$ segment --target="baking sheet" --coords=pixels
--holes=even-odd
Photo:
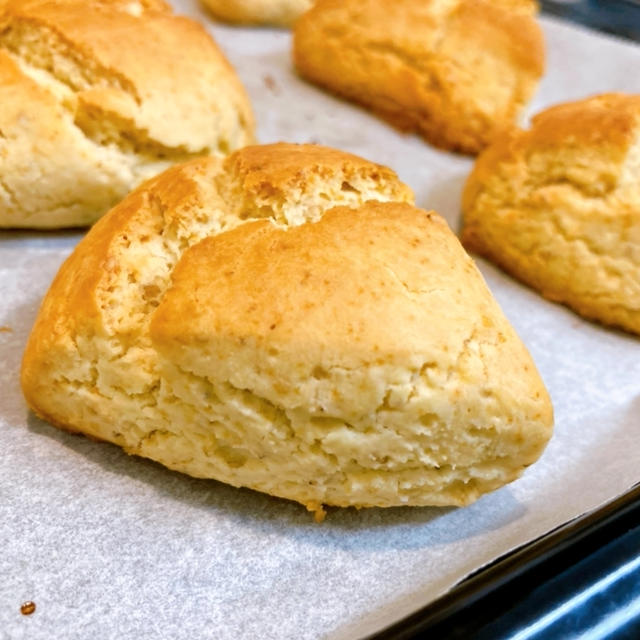
[[[40,301],[61,262],[82,235],[77,232],[42,233],[0,232],[0,438],[0,639],[66,638],[278,639],[355,638],[382,628],[437,597],[472,571],[524,543],[624,492],[640,479],[640,340],[584,321],[562,307],[550,304],[481,260],[479,265],[499,302],[529,348],[552,395],[556,417],[556,432],[542,459],[519,480],[464,509],[408,508],[329,511],[326,522],[318,526],[301,506],[263,495],[173,473],[150,461],[129,457],[116,447],[60,432],[28,413],[19,389],[18,372],[22,350]],[[209,27],[237,69],[253,99],[261,141],[313,141],[342,148],[390,166],[415,190],[418,205],[442,212],[454,229],[458,229],[460,189],[472,161],[432,149],[416,137],[400,134],[358,108],[331,97],[295,77],[289,59],[290,35],[283,31],[213,26]],[[531,109],[605,90],[640,91],[640,47],[544,18],[550,68]],[[179,11],[207,20],[193,1],[174,2]],[[36,601],[36,612],[27,618],[19,613],[24,600]]]

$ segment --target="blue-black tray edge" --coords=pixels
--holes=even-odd
[[[367,636],[365,640],[402,640],[433,632],[456,616],[460,616],[487,597],[494,596],[500,590],[512,593],[518,590],[519,585],[538,582],[547,579],[635,527],[640,523],[640,482],[622,495],[601,507],[566,523],[535,540],[502,557],[466,578],[444,595],[405,618],[374,634]]]

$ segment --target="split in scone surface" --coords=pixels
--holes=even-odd
[[[463,203],[464,222],[463,243],[470,250],[487,257],[552,300],[567,304],[583,316],[640,334],[640,95],[606,94],[555,106],[535,116],[529,130],[509,130],[479,157],[465,188]]]
[[[0,227],[64,227],[91,224],[141,182],[174,164],[202,155],[226,154],[253,141],[253,118],[246,92],[226,59],[200,23],[173,14],[168,4],[159,0],[10,0],[0,7]]]
[[[243,149],[226,159],[201,159],[173,168],[139,188],[96,224],[63,266],[44,301],[25,353],[21,378],[25,397],[37,414],[58,426],[117,443],[130,453],[152,458],[170,468],[295,500],[316,511],[322,506],[463,505],[515,478],[539,456],[551,434],[552,413],[550,401],[531,358],[491,296],[475,266],[440,216],[413,208],[411,191],[388,169],[324,147],[277,144]]]
[[[401,129],[415,131],[437,147],[475,154],[486,146],[501,128],[514,121],[531,97],[544,70],[544,42],[541,29],[536,20],[537,3],[528,0],[343,0],[319,0],[295,24],[293,54],[296,67],[303,76],[329,90],[366,106]]]
[[[279,26],[290,26],[303,13],[313,5],[314,0],[200,0],[211,11],[216,18],[226,21],[236,23],[263,24]]]

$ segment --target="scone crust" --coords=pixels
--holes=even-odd
[[[296,19],[313,5],[314,0],[201,0],[204,5],[212,12],[215,17],[221,20],[233,23],[256,24],[261,24],[287,27],[292,25]]]
[[[192,20],[174,15],[166,3],[155,0],[136,1],[18,0],[8,2],[0,16],[0,120],[1,140],[0,227],[60,227],[90,224],[139,183],[173,164],[202,154],[225,154],[252,141],[254,126],[250,103],[233,69],[203,27]]]
[[[388,169],[324,147],[279,144],[244,149],[225,159],[203,158],[175,167],[140,187],[93,227],[61,269],[43,303],[23,358],[22,383],[27,402],[38,414],[56,425],[115,443],[131,453],[152,458],[173,469],[293,499],[315,510],[322,504],[368,506],[466,504],[516,477],[540,455],[551,433],[552,413],[549,398],[528,354],[492,298],[477,270],[441,217],[411,207],[412,192]]]
[[[486,146],[500,128],[513,121],[530,98],[544,69],[544,43],[541,29],[535,19],[536,4],[531,2],[474,0],[398,0],[392,3],[381,0],[321,0],[295,24],[293,57],[296,67],[304,77],[338,94],[365,105],[401,129],[418,132],[437,147],[474,154]]]
[[[583,316],[636,333],[640,333],[640,190],[637,179],[640,162],[640,95],[606,94],[553,107],[537,115],[528,131],[516,129],[507,132],[480,156],[466,184],[463,200],[463,242],[468,249],[487,257],[552,300],[565,303]]]

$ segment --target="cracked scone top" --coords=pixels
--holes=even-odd
[[[64,227],[90,224],[125,196],[133,187],[175,163],[206,154],[226,154],[253,141],[253,119],[248,99],[232,68],[201,24],[173,14],[167,4],[158,0],[9,0],[0,13],[0,227]]]
[[[22,381],[25,397],[37,414],[59,426],[119,444],[130,453],[153,458],[170,468],[295,500],[317,510],[321,504],[371,506],[465,504],[517,477],[541,452],[551,433],[551,405],[531,358],[500,311],[470,258],[440,216],[412,207],[412,192],[388,169],[328,148],[280,144],[242,149],[225,160],[205,158],[173,168],[139,188],[97,223],[62,267],[44,301],[24,355]]]
[[[487,257],[552,300],[565,303],[584,316],[640,334],[640,187],[638,181],[640,166],[640,95],[608,94],[555,106],[534,117],[530,130],[515,129],[505,134],[480,156],[466,185],[463,201],[464,222],[463,242],[469,249]]]
[[[315,0],[200,0],[212,12],[215,17],[228,22],[278,25],[283,26],[289,26],[303,13],[311,7]]]
[[[544,45],[542,31],[535,18],[537,4],[529,0],[320,0],[295,23],[293,57],[297,68],[304,77],[336,93],[366,106],[401,129],[415,131],[437,147],[476,154],[490,142],[497,130],[514,121],[535,90],[544,68]]]

